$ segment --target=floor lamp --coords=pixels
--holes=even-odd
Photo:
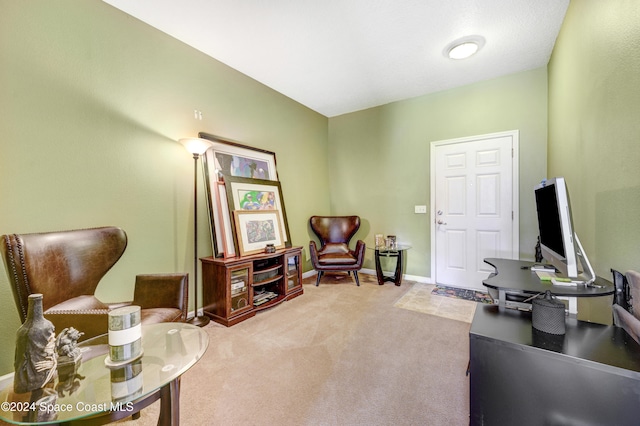
[[[198,301],[198,267],[197,244],[197,215],[198,217],[197,202],[198,197],[197,190],[197,166],[198,158],[213,144],[206,140],[198,138],[183,138],[178,141],[193,155],[194,163],[194,305],[195,315],[189,322],[194,325],[201,327],[207,325],[210,320],[208,316],[199,316]]]

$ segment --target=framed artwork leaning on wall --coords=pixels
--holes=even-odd
[[[283,230],[283,242],[286,247],[291,247],[291,242],[286,213],[280,182],[229,176],[224,176],[225,187],[227,194],[227,202],[229,209],[229,216],[233,216],[233,211],[277,211],[279,220]]]
[[[217,258],[223,257],[228,258],[238,254],[237,238],[233,213],[235,206],[227,203],[232,199],[228,197],[227,183],[225,179],[229,180],[234,179],[253,181],[258,185],[266,183],[272,184],[276,183],[272,196],[276,197],[275,208],[281,210],[280,219],[284,227],[284,242],[290,246],[288,227],[277,174],[275,153],[267,150],[252,147],[204,132],[199,132],[199,137],[211,141],[213,145],[202,156],[202,163],[205,185],[206,199],[208,208],[213,256]]]
[[[254,210],[234,210],[235,227],[237,231],[237,235],[239,254],[242,256],[255,253],[264,252],[267,244],[272,244],[276,248],[283,248],[282,229],[280,222],[279,215],[277,210],[264,211]]]

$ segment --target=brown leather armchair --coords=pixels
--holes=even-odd
[[[57,333],[68,327],[73,327],[84,333],[82,340],[108,332],[108,310],[131,304],[140,305],[142,324],[162,322],[185,322],[187,316],[188,274],[162,274],[140,275],[136,277],[133,301],[113,304],[104,303],[93,296],[100,280],[122,256],[127,245],[127,234],[117,226],[46,233],[3,235],[0,248],[14,296],[22,322],[26,319],[29,294],[42,293],[44,314],[54,324]]]
[[[363,267],[365,244],[362,240],[358,240],[354,251],[349,248],[349,242],[360,227],[360,218],[356,216],[311,216],[310,221],[311,228],[320,240],[321,246],[319,251],[315,241],[310,241],[310,251],[312,263],[317,272],[316,287],[325,271],[345,271],[349,273],[353,271],[356,283],[359,287],[358,271]]]

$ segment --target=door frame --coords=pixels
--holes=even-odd
[[[512,259],[519,259],[519,130],[508,131],[443,140],[430,142],[430,222],[431,244],[431,279],[434,284],[437,283],[436,252],[436,234],[435,191],[436,173],[435,152],[436,148],[440,146],[462,143],[475,142],[487,139],[492,139],[502,137],[511,137],[512,143],[512,233]]]

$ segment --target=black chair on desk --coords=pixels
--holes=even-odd
[[[634,295],[640,296],[640,273],[633,271],[628,271],[625,275],[611,268],[616,289],[614,296],[613,308],[612,306],[614,325],[624,329],[636,342],[640,343],[640,313],[633,310],[633,301]]]
[[[629,286],[627,278],[624,274],[612,268],[611,270],[613,277],[613,281],[615,288],[613,303],[618,305],[622,307],[622,308],[631,312],[630,306],[631,307],[629,290]]]

